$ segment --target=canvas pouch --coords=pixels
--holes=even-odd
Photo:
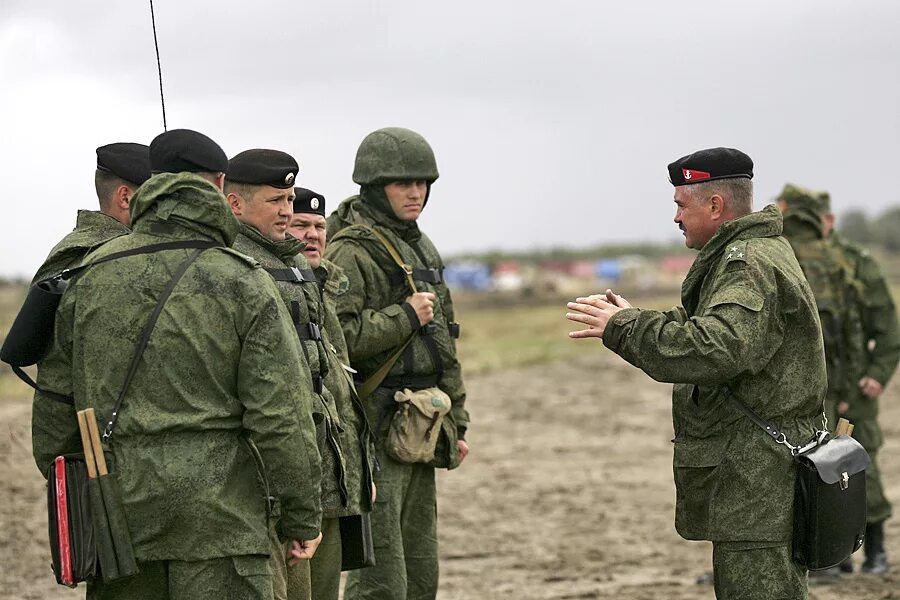
[[[385,450],[388,455],[401,462],[410,463],[430,463],[435,457],[435,451],[444,418],[451,410],[451,401],[448,395],[435,386],[415,391],[405,388],[394,393],[394,400],[396,405],[385,443]]]

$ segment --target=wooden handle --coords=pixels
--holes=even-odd
[[[88,475],[91,480],[97,478],[97,470],[92,445],[90,439],[90,432],[87,418],[84,410],[77,413],[78,422]]]
[[[848,436],[852,436],[853,432],[855,426],[851,423],[848,428],[847,433]]]
[[[844,418],[840,418],[835,429],[836,436],[844,435],[848,435],[848,430],[850,426],[850,422]]]
[[[98,476],[103,476],[108,474],[107,466],[103,450],[100,439],[99,430],[93,408],[88,408],[84,412],[90,434],[90,438],[97,467],[97,472]]]

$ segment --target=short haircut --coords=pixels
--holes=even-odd
[[[132,191],[136,190],[139,186],[120,177],[108,171],[97,169],[95,172],[95,188],[101,209],[106,210],[110,208],[115,191],[122,185],[129,187]]]
[[[234,193],[243,198],[244,200],[249,202],[253,200],[255,194],[261,186],[258,184],[251,184],[231,181],[226,177],[224,187],[224,193],[226,196],[231,193]]]
[[[710,196],[716,194],[720,195],[725,201],[726,209],[737,216],[742,216],[752,212],[753,194],[753,185],[752,180],[745,178],[729,178],[693,184],[686,186],[689,190],[689,197],[695,201],[701,196]]]

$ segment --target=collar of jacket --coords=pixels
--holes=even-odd
[[[340,225],[333,231],[329,225],[328,235],[333,237],[340,229],[352,224],[365,224],[388,230],[409,243],[415,243],[422,237],[416,221],[402,221],[387,212],[390,208],[382,187],[372,186],[363,186],[359,195],[350,197],[342,202],[335,211],[337,215],[335,221]]]
[[[126,233],[130,231],[129,228],[116,219],[99,211],[87,210],[79,210],[77,214],[76,223],[76,228],[99,228]]]
[[[290,262],[297,257],[306,245],[303,241],[299,240],[288,234],[284,240],[280,241],[274,241],[266,237],[257,229],[251,225],[241,222],[240,227],[240,233],[260,246],[286,263]]]
[[[320,266],[314,270],[321,287],[333,294],[341,294],[345,292],[349,289],[349,279],[341,267],[334,263],[323,258],[320,263]]]
[[[162,173],[153,176],[144,183],[133,196],[131,204],[131,217],[134,231],[151,231],[151,223],[161,221],[174,225],[176,229],[183,229],[186,235],[201,235],[231,246],[240,228],[240,223],[232,213],[223,194],[214,184],[192,173]]]
[[[699,302],[700,292],[703,283],[710,271],[723,257],[727,246],[735,242],[764,237],[777,237],[781,235],[783,226],[782,216],[776,205],[770,204],[760,211],[751,213],[723,224],[701,250],[688,272],[682,285],[682,304],[689,315],[693,315]]]

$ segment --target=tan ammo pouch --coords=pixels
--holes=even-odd
[[[392,419],[385,443],[385,450],[388,455],[401,462],[410,463],[430,463],[435,457],[435,450],[442,428],[443,419],[451,410],[451,401],[448,395],[435,386],[413,392],[407,388],[396,392],[394,396],[397,407]]]

